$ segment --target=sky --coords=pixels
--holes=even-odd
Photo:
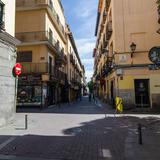
[[[95,34],[95,28],[96,24],[97,12],[98,0],[61,0],[64,8],[66,18],[69,25],[74,36],[74,37],[77,47],[82,63],[85,67],[87,81],[89,81],[93,74],[93,56],[92,58],[93,52],[94,47],[95,49],[95,45],[96,37],[94,36]]]

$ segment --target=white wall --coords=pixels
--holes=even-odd
[[[15,35],[15,0],[1,0],[5,5],[5,28],[6,32],[13,36]]]

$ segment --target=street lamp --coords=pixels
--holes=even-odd
[[[133,41],[131,45],[130,44],[131,54],[131,59],[133,57],[133,53],[134,53],[136,49],[136,45]]]

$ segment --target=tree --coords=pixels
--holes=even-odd
[[[91,82],[88,82],[87,86],[88,86],[90,94],[91,93],[93,93],[93,89],[94,85],[93,86],[93,81],[89,81]]]

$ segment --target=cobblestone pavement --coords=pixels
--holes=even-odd
[[[28,129],[24,131],[24,115],[27,113],[17,113],[15,122],[8,126],[0,129],[0,159],[7,160],[137,160],[141,160],[145,159],[150,160],[160,160],[160,155],[158,151],[160,147],[160,128],[159,126],[160,122],[158,118],[159,116],[143,115],[123,115],[115,116],[113,111],[109,105],[104,107],[99,102],[96,106],[94,103],[89,103],[87,98],[83,98],[82,102],[79,102],[71,104],[64,104],[59,107],[55,106],[42,111],[31,109],[32,113],[28,113]],[[138,122],[143,124],[142,133],[143,131],[143,144],[141,147],[138,143],[137,126]]]

